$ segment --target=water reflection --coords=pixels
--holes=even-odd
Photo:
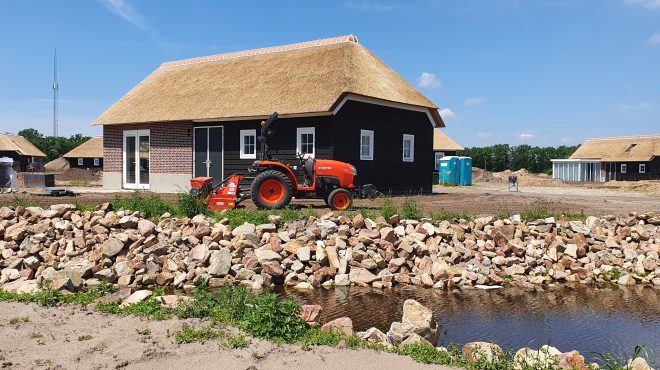
[[[486,291],[468,290],[450,292],[409,286],[383,291],[366,288],[352,287],[314,290],[310,292],[280,291],[284,295],[290,297],[302,304],[311,303],[324,306],[323,319],[328,320],[347,315],[352,318],[355,329],[359,331],[374,326],[386,332],[391,323],[401,319],[403,302],[409,298],[413,298],[433,309],[435,318],[440,322],[441,330],[439,345],[446,345],[452,342],[494,341],[505,348],[516,349],[526,346],[535,347],[545,344],[553,345],[563,351],[576,349],[582,353],[587,360],[593,360],[596,351],[630,355],[635,345],[644,345],[653,352],[650,356],[653,363],[657,365],[660,351],[660,289],[647,286],[639,286],[628,288],[571,286],[566,285],[541,291],[531,292],[513,288]]]

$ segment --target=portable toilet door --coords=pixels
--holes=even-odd
[[[458,157],[454,156],[445,156],[440,159],[439,178],[439,184],[444,185],[459,185],[459,162]]]
[[[472,157],[459,157],[460,177],[459,182],[461,186],[472,186]]]

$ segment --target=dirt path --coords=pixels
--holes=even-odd
[[[568,211],[576,213],[582,212],[589,215],[603,215],[607,214],[626,215],[630,212],[660,212],[660,193],[646,193],[603,188],[569,187],[521,187],[519,192],[509,192],[503,183],[477,183],[471,187],[450,187],[434,186],[434,195],[411,196],[426,215],[440,210],[476,215],[495,215],[505,213],[519,213],[527,210],[544,207],[554,211]],[[31,202],[46,206],[51,204],[66,203],[96,204],[111,201],[117,196],[130,196],[130,192],[113,193],[96,191],[83,193],[74,197],[51,197],[28,194],[0,194],[0,205],[9,205],[16,196]],[[291,203],[295,207],[311,207],[322,213],[329,210],[323,201],[318,199],[296,199]],[[380,209],[383,199],[373,200],[357,200],[353,203],[355,208]],[[161,199],[176,202],[176,194],[160,194]],[[256,208],[251,201],[247,200],[240,205],[250,210]],[[394,197],[394,201],[400,205],[403,201],[404,197]]]
[[[0,303],[0,367],[11,369],[70,369],[74,368],[91,369],[119,368],[124,369],[187,369],[264,370],[285,368],[289,370],[318,369],[351,369],[368,370],[393,369],[422,370],[426,369],[447,370],[451,368],[418,364],[408,357],[368,350],[345,350],[326,347],[317,347],[306,351],[296,346],[285,345],[279,346],[266,341],[252,339],[248,347],[241,349],[223,349],[214,340],[203,344],[173,344],[173,334],[185,323],[192,325],[204,325],[198,320],[180,320],[154,321],[142,320],[132,317],[116,317],[69,306],[50,308],[14,303]],[[150,334],[142,335],[136,331],[149,328]],[[20,323],[9,323],[13,319]]]

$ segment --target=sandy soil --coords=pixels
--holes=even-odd
[[[474,215],[485,215],[521,212],[542,207],[555,211],[585,212],[585,214],[598,216],[607,214],[626,215],[630,212],[660,212],[660,192],[640,192],[614,188],[594,188],[579,186],[548,187],[542,186],[520,186],[518,192],[508,192],[506,183],[481,182],[469,187],[454,187],[434,186],[434,193],[430,195],[413,196],[420,208],[427,214],[441,210],[466,213]],[[81,194],[74,197],[51,197],[28,194],[0,194],[0,205],[11,204],[12,199],[17,196],[45,206],[58,203],[67,203],[97,204],[110,201],[117,196],[130,196],[130,192],[108,192],[96,191],[92,188],[71,188]],[[320,213],[329,211],[324,202],[318,199],[296,199],[291,203],[295,207],[312,207]],[[353,203],[355,208],[379,209],[383,199],[371,200],[357,200]],[[176,194],[159,194],[163,199],[176,202]],[[256,208],[251,201],[247,200],[240,205],[250,210]],[[394,202],[403,203],[404,197],[394,197]]]
[[[0,303],[0,367],[12,369],[70,369],[74,368],[87,369],[119,368],[124,369],[224,369],[228,370],[309,369],[358,369],[362,370],[399,369],[415,370],[432,369],[441,370],[450,368],[418,364],[408,357],[368,350],[357,351],[324,347],[317,347],[306,351],[296,346],[285,345],[279,346],[266,341],[252,339],[248,347],[241,349],[224,349],[214,342],[174,345],[173,335],[183,324],[203,326],[199,320],[178,320],[156,321],[142,320],[132,317],[117,317],[70,306],[46,308],[18,303]],[[29,321],[10,325],[10,319],[29,316]],[[140,335],[136,329],[150,328],[150,335]],[[92,336],[82,341],[82,336]]]

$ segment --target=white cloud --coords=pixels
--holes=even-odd
[[[154,37],[158,36],[157,35],[156,31],[147,24],[143,15],[136,10],[128,4],[127,0],[97,0],[112,12],[119,17],[132,24],[148,32]]]
[[[629,5],[640,6],[649,9],[656,9],[660,8],[660,0],[624,0],[624,4],[625,3]]]
[[[647,101],[642,101],[641,103],[635,104],[623,104],[620,106],[621,110],[628,111],[633,111],[640,110],[652,107],[653,105],[654,104]]]
[[[481,139],[486,139],[491,137],[491,135],[490,133],[480,132],[478,134],[477,132],[477,137]]]
[[[441,82],[436,76],[434,73],[424,72],[423,72],[417,80],[417,83],[419,87],[433,88],[437,87],[441,87],[442,83]]]
[[[530,133],[522,133],[517,135],[517,138],[522,141],[527,141],[531,140],[535,138],[535,135]]]
[[[477,97],[473,98],[469,98],[464,101],[465,106],[473,106],[482,104],[486,101],[486,97]]]
[[[647,43],[650,45],[656,45],[660,44],[660,32],[655,32],[648,38]]]
[[[455,116],[455,114],[452,110],[448,108],[441,109],[439,113],[443,119],[446,119],[451,118]]]

